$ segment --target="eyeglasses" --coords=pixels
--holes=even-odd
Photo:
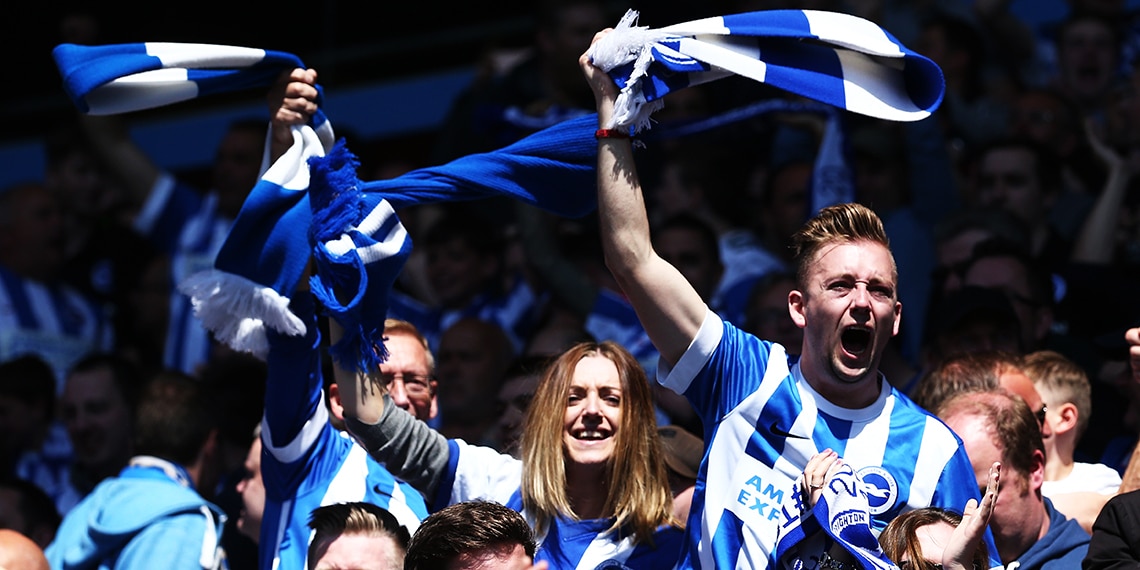
[[[1037,411],[1034,414],[1040,426],[1044,427],[1043,426],[1045,422],[1047,411],[1047,407],[1043,404],[1041,408]]]
[[[411,396],[417,396],[430,394],[431,390],[430,383],[432,379],[430,376],[398,373],[380,373],[379,377],[385,386],[389,386],[395,381],[400,381],[403,385],[404,391]]]

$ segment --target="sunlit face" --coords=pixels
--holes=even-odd
[[[602,356],[596,355],[586,357],[579,361],[574,371],[568,392],[564,421],[564,449],[568,462],[581,466],[594,466],[601,465],[608,461],[614,452],[616,437],[621,425],[623,392],[618,371],[614,362]]]
[[[242,508],[237,523],[238,530],[255,542],[259,541],[260,528],[264,511],[266,493],[260,469],[262,445],[259,437],[254,440],[250,448],[244,466],[245,474],[243,478],[237,485],[237,490],[241,496]]]
[[[73,447],[76,462],[95,471],[105,471],[112,468],[117,461],[125,464],[130,455],[132,425],[131,412],[115,383],[111,371],[105,367],[92,370],[72,373],[68,378],[61,399],[62,417]]]
[[[952,534],[955,529],[948,523],[941,521],[915,528],[915,537],[919,544],[919,548],[923,559],[933,564],[941,564],[944,552]],[[909,560],[904,556],[904,560],[899,561]],[[916,568],[913,564],[910,568]]]
[[[1038,418],[1043,438],[1046,439],[1052,436],[1051,426],[1043,420],[1047,410],[1046,404],[1030,378],[1021,370],[1014,368],[1008,368],[999,374],[999,382],[1002,387],[1023,399]]]
[[[804,346],[803,355],[806,360],[803,365],[843,383],[854,383],[868,377],[875,378],[880,357],[890,338],[898,332],[901,303],[897,302],[895,266],[890,253],[882,244],[862,241],[853,243],[839,243],[823,247],[816,255],[808,273],[803,291],[794,291],[788,296],[793,319],[804,331]]]
[[[388,359],[379,366],[381,376],[390,380],[387,385],[393,403],[423,421],[434,418],[437,412],[435,391],[436,382],[431,376],[430,361],[425,347],[412,335],[397,332],[386,336],[385,346],[389,353]]]
[[[1033,505],[1034,495],[1030,492],[1026,474],[1018,472],[1008,465],[995,441],[993,430],[984,417],[969,413],[958,413],[945,417],[945,423],[961,438],[975,472],[976,482],[980,491],[987,487],[990,466],[997,461],[1003,462],[1001,489],[994,506],[990,522],[990,526],[1000,553],[1006,544],[1016,542],[1016,537],[1025,531],[1027,514],[1041,507]]]
[[[313,564],[316,570],[340,570],[344,569],[367,570],[398,570],[402,568],[403,552],[391,536],[384,534],[371,535],[367,534],[342,534],[330,542],[323,555]]]

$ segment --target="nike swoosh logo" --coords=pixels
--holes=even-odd
[[[782,429],[778,426],[776,421],[773,421],[769,427],[769,430],[774,434],[778,436],[789,438],[805,439],[809,439],[809,437],[795,434]]]

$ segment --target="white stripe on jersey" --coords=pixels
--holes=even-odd
[[[939,469],[917,469],[911,484],[910,495],[907,501],[908,505],[923,505],[931,503],[940,477],[943,475],[941,466],[945,466],[952,456],[957,444],[953,432],[943,426],[940,420],[934,417],[927,417],[924,435],[924,444],[919,451],[916,465],[939,466]],[[928,439],[932,444],[924,445]],[[968,481],[963,484],[968,485]]]

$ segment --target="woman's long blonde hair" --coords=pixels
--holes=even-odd
[[[579,343],[562,354],[547,367],[527,412],[521,444],[523,466],[522,495],[524,506],[534,519],[537,532],[545,532],[552,518],[559,515],[578,521],[567,493],[565,454],[563,443],[564,419],[572,376],[578,363],[586,357],[599,356],[609,359],[616,365],[621,383],[621,424],[616,431],[614,453],[607,465],[605,478],[608,488],[604,511],[616,519],[608,532],[633,532],[635,542],[652,544],[653,531],[665,524],[677,524],[672,515],[672,499],[657,431],[652,393],[643,369],[630,353],[613,341]]]

